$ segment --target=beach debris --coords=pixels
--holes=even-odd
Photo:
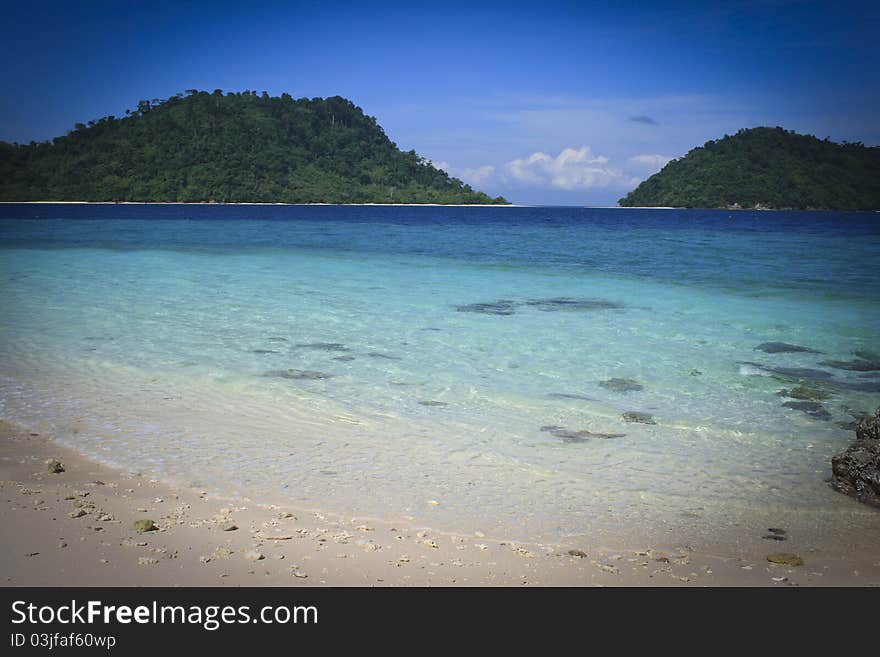
[[[613,391],[622,393],[640,391],[644,389],[644,386],[635,380],[626,378],[611,378],[599,382],[599,386]]]
[[[589,555],[583,551],[579,549],[571,549],[566,553],[573,557],[581,558],[585,558]]]
[[[48,472],[55,474],[57,474],[65,472],[65,469],[61,461],[54,459],[50,459],[46,461],[46,463]]]
[[[420,405],[430,407],[444,407],[449,406],[447,402],[432,400],[423,400],[418,402]]]
[[[766,540],[783,541],[787,540],[786,536],[787,532],[786,530],[779,528],[768,528],[768,534],[761,537]]]
[[[615,566],[607,564],[603,564],[597,561],[591,561],[592,564],[604,572],[615,574],[619,574],[619,569]]]
[[[158,563],[157,559],[149,557],[142,557],[144,556],[138,558],[138,565],[154,565]]]
[[[333,357],[332,360],[342,362],[350,362],[356,360],[355,356],[347,355],[343,355],[341,356]]]
[[[757,350],[772,354],[779,353],[811,353],[818,354],[822,352],[809,348],[783,342],[765,342],[755,347],[755,350]]]
[[[259,561],[265,559],[265,556],[260,552],[256,550],[251,550],[244,553],[244,558],[249,561]]]
[[[796,566],[801,566],[805,564],[803,558],[796,554],[790,553],[774,553],[776,554],[771,554],[766,557],[768,562],[781,565]]]
[[[586,401],[595,401],[595,399],[584,395],[569,393],[548,393],[547,397],[555,399],[575,400]]]
[[[285,519],[294,518],[295,520],[293,513],[292,513],[288,511],[283,511],[278,514],[278,518],[281,519]]]
[[[133,524],[134,529],[140,532],[146,532],[155,531],[159,529],[154,523],[153,519],[139,519],[141,520],[136,520]]]
[[[277,352],[279,351],[268,349],[252,349],[251,348],[250,353],[261,354],[276,354],[281,352]]]
[[[649,425],[656,425],[656,422],[651,414],[647,413],[632,411],[628,411],[623,413],[621,417],[625,422],[634,423],[639,423]]]
[[[68,514],[70,518],[79,518],[85,516],[87,513],[87,511],[83,509],[78,509],[74,511],[73,511]]]
[[[231,522],[228,522],[220,526],[221,531],[225,531],[226,532],[231,531],[235,531],[239,529],[238,526]]]
[[[294,566],[292,567],[291,568],[291,573],[293,577],[298,578],[303,578],[303,579],[308,577],[308,575],[300,570]]]
[[[432,549],[439,549],[439,545],[434,541],[430,539],[424,539],[421,543]]]

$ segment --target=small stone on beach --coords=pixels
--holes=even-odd
[[[134,529],[140,532],[146,532],[159,530],[152,519],[139,519],[141,520],[136,520],[133,524]]]
[[[767,561],[774,564],[794,566],[801,566],[805,564],[803,558],[798,555],[790,553],[779,553],[775,554],[767,555]]]
[[[50,459],[46,461],[48,472],[55,474],[57,474],[65,472],[65,468],[61,462],[55,459]]]

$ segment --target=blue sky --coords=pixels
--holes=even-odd
[[[880,145],[880,2],[827,3],[772,0],[724,2],[432,2],[169,2],[122,0],[72,2],[2,1],[0,139],[23,142],[65,134],[75,123],[134,108],[140,99],[164,98],[189,88],[286,92],[296,97],[344,95],[375,117],[401,149],[412,149],[483,191],[523,203],[610,205],[669,160],[710,139],[755,125],[777,125],[818,136]]]

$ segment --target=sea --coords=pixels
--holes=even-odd
[[[880,405],[880,213],[505,207],[64,204],[0,204],[0,415],[106,464],[215,495],[356,517],[381,518],[514,540],[570,541],[587,535],[611,543],[620,535],[688,540],[756,531],[770,523],[829,532],[880,529],[880,514],[829,488],[830,458],[853,441],[852,422]]]

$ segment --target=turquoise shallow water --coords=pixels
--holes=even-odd
[[[785,515],[811,523],[876,522],[862,507],[828,489],[829,458],[853,437],[841,425],[880,404],[880,371],[842,369],[841,362],[865,363],[852,353],[880,352],[880,222],[877,214],[600,210],[559,208],[266,207],[13,205],[0,207],[0,415],[38,428],[100,460],[209,490],[364,515],[410,518],[441,527],[479,528],[518,538],[574,536],[627,526],[676,532],[698,517],[720,527]],[[779,393],[802,384],[819,389],[824,398],[812,414],[782,405],[794,400]],[[822,352],[765,353],[755,346],[780,341]],[[625,412],[651,413],[656,424],[625,422]]]

